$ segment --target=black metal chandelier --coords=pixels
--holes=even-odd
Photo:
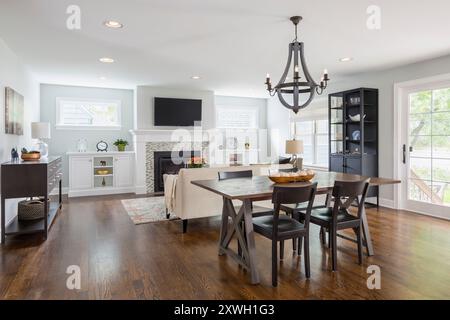
[[[292,43],[289,44],[289,49],[288,60],[283,74],[278,84],[274,87],[272,86],[269,74],[267,74],[265,83],[270,95],[273,96],[277,94],[280,101],[286,108],[291,109],[296,113],[307,106],[311,103],[316,93],[320,96],[326,87],[329,80],[327,70],[325,69],[319,85],[317,84],[311,76],[306,65],[304,54],[304,43],[297,41],[297,29],[298,23],[302,20],[302,16],[294,16],[290,18],[295,26],[295,38]],[[293,71],[293,82],[285,82],[292,64]],[[287,102],[282,94],[292,94],[292,105]],[[310,94],[306,101],[300,104],[300,94]],[[300,63],[305,79],[304,81],[300,81],[301,78],[299,70],[299,63]],[[293,59],[293,66],[292,63],[292,57]]]

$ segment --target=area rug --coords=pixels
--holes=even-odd
[[[169,219],[166,218],[166,213],[165,202],[164,197],[146,197],[148,198],[127,199],[121,200],[122,204],[135,225],[155,222],[172,220],[178,218],[173,214],[171,214]]]

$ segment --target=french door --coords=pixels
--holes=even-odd
[[[402,115],[401,160],[403,164],[401,202],[404,209],[450,219],[450,83],[445,82],[421,85],[404,90],[402,98]]]

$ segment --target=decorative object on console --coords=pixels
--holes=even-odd
[[[80,152],[86,152],[87,150],[87,140],[83,138],[82,138],[77,141],[77,151]]]
[[[97,150],[97,152],[107,152],[108,150],[108,145],[105,141],[101,140],[103,141],[98,142],[96,146]]]
[[[19,155],[17,151],[17,148],[12,148],[11,151],[11,160],[13,161],[17,161],[19,159]]]
[[[292,159],[291,161],[296,167],[297,161],[297,155],[303,153],[304,149],[302,140],[298,140],[292,139],[294,140],[286,140],[285,151],[286,154],[290,154],[292,155]]]
[[[32,136],[33,139],[38,139],[37,145],[37,149],[40,153],[43,158],[46,158],[48,155],[48,145],[41,139],[49,139],[51,138],[51,134],[50,123],[46,122],[32,122],[31,124]]]
[[[24,97],[20,94],[11,88],[7,87],[5,89],[5,133],[8,134],[23,135],[24,115]]]
[[[114,146],[116,146],[118,150],[118,151],[122,152],[125,151],[126,146],[128,145],[128,141],[122,139],[118,139],[114,142]]]
[[[289,51],[288,60],[282,76],[278,84],[273,89],[269,74],[267,74],[265,83],[270,95],[273,96],[277,94],[280,101],[285,107],[292,110],[296,113],[310,104],[315,96],[315,93],[322,94],[327,85],[329,78],[327,70],[325,69],[319,85],[317,84],[311,76],[307,68],[304,53],[304,43],[297,41],[297,25],[302,20],[302,16],[293,16],[290,19],[295,26],[295,38],[293,42],[289,44]],[[293,66],[293,82],[285,82],[291,67],[292,58],[294,59]],[[283,94],[288,94],[292,95],[293,104],[291,105],[287,102],[283,96]],[[310,95],[303,104],[300,101],[300,96],[302,93],[306,93]],[[301,77],[299,72],[301,68],[306,81],[299,81]]]
[[[25,148],[22,148],[21,153],[21,159],[24,161],[35,161],[40,159],[41,157],[41,153],[38,151],[29,151]]]

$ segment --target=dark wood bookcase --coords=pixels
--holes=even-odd
[[[378,176],[378,152],[379,146],[378,135],[378,89],[366,88],[357,88],[355,89],[329,94],[329,171],[348,173],[376,177]],[[377,187],[371,187],[367,196],[377,198],[377,206],[379,201],[379,191]],[[353,120],[350,118],[360,114],[360,119]]]

